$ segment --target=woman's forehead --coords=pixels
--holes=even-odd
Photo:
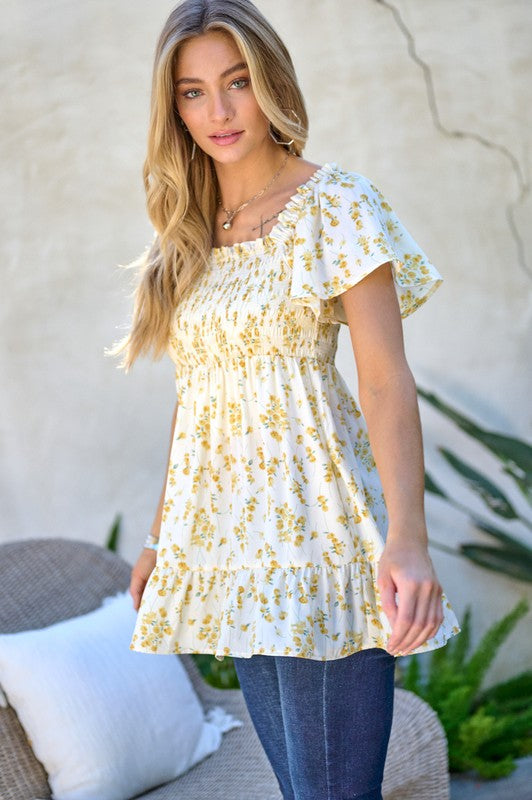
[[[191,77],[199,77],[198,70],[205,71],[217,66],[219,72],[234,63],[243,61],[241,54],[232,36],[224,31],[212,31],[186,39],[179,47],[175,61],[176,78],[188,76],[191,68],[196,68],[194,74],[190,73]]]

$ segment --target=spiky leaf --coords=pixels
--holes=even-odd
[[[121,521],[122,517],[120,513],[118,513],[109,531],[106,544],[106,549],[107,549],[117,553],[118,541],[121,525]]]
[[[510,502],[506,496],[492,481],[445,448],[441,447],[438,449],[451,466],[466,480],[469,485],[483,500],[492,512],[507,519],[517,519],[518,515]]]
[[[491,715],[493,719],[496,719],[496,724],[493,729],[492,736],[485,741],[479,748],[479,755],[483,758],[493,760],[509,755],[514,755],[518,748],[518,744],[522,736],[526,734],[530,734],[532,729],[532,709],[529,708],[517,714]],[[486,709],[484,706],[484,710],[488,713]]]
[[[527,582],[532,582],[532,555],[521,553],[511,549],[464,543],[459,546],[460,552],[473,562],[483,567],[499,573],[503,573],[516,579]]]
[[[492,713],[502,713],[510,711],[518,711],[532,708],[532,671],[528,670],[483,691],[476,699],[476,704],[490,706]]]
[[[522,598],[506,616],[492,624],[483,636],[474,653],[465,665],[463,672],[464,682],[478,690],[485,675],[499,648],[515,627],[516,623],[528,612],[529,604],[526,598]]]
[[[437,712],[448,737],[449,741],[452,741],[453,735],[459,727],[461,723],[467,719],[470,713],[475,688],[467,684],[461,680],[459,685],[451,691],[448,691],[445,696],[441,697],[438,704]]]
[[[441,489],[429,473],[426,470],[425,475],[425,490],[431,493],[442,497],[448,500],[448,495]]]
[[[472,520],[476,528],[485,533],[495,538],[499,541],[507,546],[507,549],[514,550],[519,553],[522,553],[532,555],[532,549],[526,544],[489,523],[473,515],[472,516]]]
[[[532,503],[532,446],[520,439],[500,434],[481,427],[440,399],[435,394],[417,387],[418,394],[438,410],[454,422],[459,428],[479,442],[496,456],[505,465],[504,470],[516,483],[526,498]]]

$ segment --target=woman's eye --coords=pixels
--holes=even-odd
[[[235,88],[240,89],[245,88],[249,83],[249,79],[245,78],[241,78],[233,80],[230,86],[235,86]],[[200,95],[201,91],[197,89],[192,89],[183,93],[183,97],[187,99],[194,99]]]

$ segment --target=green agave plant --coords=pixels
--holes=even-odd
[[[476,529],[496,540],[498,544],[494,546],[474,543],[463,543],[457,551],[439,543],[430,541],[434,547],[456,555],[461,555],[480,566],[504,574],[522,581],[532,582],[532,549],[503,529],[480,517],[443,490],[427,471],[425,477],[425,487],[427,491],[444,499],[467,514]],[[451,420],[463,431],[489,450],[501,463],[503,472],[511,478],[529,504],[532,504],[532,446],[519,439],[482,428],[433,394],[418,387],[418,394],[435,408]],[[532,521],[518,512],[505,493],[488,477],[444,447],[439,447],[439,451],[450,465],[466,482],[471,490],[481,498],[489,511],[506,521],[520,521],[526,529],[532,530]]]
[[[524,671],[511,679],[482,691],[481,685],[487,670],[501,645],[529,608],[527,600],[522,598],[507,616],[491,625],[471,655],[467,656],[470,645],[470,607],[466,609],[459,636],[449,640],[445,646],[426,654],[408,656],[406,669],[400,666],[398,683],[404,688],[414,692],[428,702],[438,715],[447,736],[450,771],[455,772],[473,769],[484,778],[492,779],[507,775],[515,769],[515,758],[532,754],[532,670]],[[420,661],[428,657],[429,662],[425,680],[421,679]]]

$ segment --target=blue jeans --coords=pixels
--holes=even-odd
[[[234,657],[234,664],[247,707],[256,731],[277,778],[284,800],[382,800],[381,786],[392,721],[395,657],[382,648],[368,648],[339,659],[323,661],[291,656],[254,655],[249,658]]]

